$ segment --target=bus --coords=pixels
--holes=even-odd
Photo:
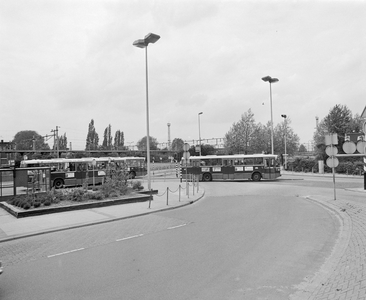
[[[89,157],[84,158],[66,158],[44,159],[25,160],[21,161],[21,168],[38,167],[51,167],[51,186],[57,188],[61,188],[65,186],[73,186],[82,185],[88,178],[88,184],[101,184],[107,175],[108,169],[113,165],[120,168],[125,167],[127,171],[129,178],[133,179],[137,176],[143,176],[147,174],[147,170],[144,157],[101,157],[97,158]]]
[[[198,156],[191,156],[188,161],[186,167],[184,160],[183,163],[182,175],[189,174],[198,175],[200,181],[211,181],[217,179],[222,180],[249,179],[247,180],[259,181],[262,179],[275,179],[281,176],[280,169],[277,159],[277,155],[263,154],[243,155],[245,154],[237,154],[235,155],[220,155]]]

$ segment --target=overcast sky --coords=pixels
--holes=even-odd
[[[0,140],[9,141],[21,130],[33,130],[44,137],[59,125],[59,134],[65,134],[73,149],[84,149],[89,124],[92,118],[102,143],[104,129],[111,124],[113,137],[116,130],[124,131],[125,145],[136,144],[146,133],[145,50],[132,46],[133,42],[151,32],[161,36],[160,40],[148,47],[150,122],[150,134],[163,144],[168,141],[168,122],[171,139],[198,140],[198,112],[204,112],[200,117],[201,139],[222,138],[249,108],[253,111],[256,123],[266,124],[270,119],[269,84],[262,81],[262,77],[269,75],[280,80],[272,86],[274,126],[283,120],[280,114],[285,114],[291,119],[291,126],[304,145],[312,141],[315,125],[315,117],[324,118],[335,104],[347,105],[353,114],[361,114],[366,104],[366,1],[272,1],[168,0],[162,1],[94,0],[0,0]]]

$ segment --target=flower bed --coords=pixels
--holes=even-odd
[[[50,192],[44,193],[21,195],[10,198],[7,202],[0,202],[0,206],[7,211],[18,218],[23,217],[66,211],[89,208],[136,202],[146,201],[150,199],[150,195],[144,195],[139,192],[142,188],[141,183],[137,181],[124,184],[115,184],[108,181],[101,186],[88,189],[87,186],[68,189],[61,189],[57,190],[53,189]]]

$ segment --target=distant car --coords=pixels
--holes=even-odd
[[[3,273],[2,262],[0,260],[0,274],[2,274]]]

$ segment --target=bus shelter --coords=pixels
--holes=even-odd
[[[0,169],[0,201],[4,201],[8,198],[18,195],[27,194],[25,195],[30,195],[38,193],[44,193],[50,191],[51,187],[51,183],[50,178],[51,171],[50,167],[34,167],[30,168],[12,168]]]

